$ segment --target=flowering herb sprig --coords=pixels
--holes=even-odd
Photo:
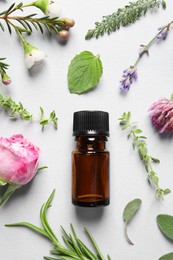
[[[0,58],[0,72],[3,84],[6,85],[10,84],[11,82],[11,80],[9,76],[7,75],[6,70],[7,70],[9,65],[8,64],[3,62],[5,59],[6,58]]]
[[[140,47],[138,57],[134,64],[124,71],[123,72],[122,78],[120,81],[120,88],[123,93],[125,93],[129,91],[130,87],[132,84],[137,78],[137,66],[139,62],[143,56],[145,54],[149,55],[149,50],[150,48],[156,41],[161,40],[165,40],[169,32],[170,27],[173,23],[173,21],[172,21],[168,23],[168,24],[158,28],[159,32],[150,40],[148,44],[144,45],[145,44],[141,44]]]
[[[29,121],[36,117],[28,111],[27,110],[20,101],[17,103],[10,98],[12,97],[4,97],[4,96],[0,94],[0,105],[3,110],[9,112],[9,117],[10,119],[14,119],[21,118],[22,120]],[[47,119],[44,116],[44,111],[42,107],[40,107],[41,117],[40,115],[39,122],[42,127],[42,129],[51,122],[54,126],[56,130],[57,129],[57,125],[58,119],[56,115],[55,111],[52,111]]]
[[[158,8],[161,6],[165,9],[166,7],[166,2],[163,0],[139,0],[135,2],[131,2],[123,8],[119,8],[116,12],[112,13],[111,15],[103,16],[103,20],[100,22],[96,22],[95,24],[95,28],[93,29],[88,30],[85,39],[90,39],[94,37],[98,38],[98,37],[102,36],[106,33],[109,34],[116,31],[116,30],[120,29],[121,26],[125,26],[124,27],[137,21],[141,16],[146,14],[149,9]]]
[[[47,202],[42,205],[40,212],[40,219],[42,224],[42,228],[36,226],[32,224],[26,222],[22,222],[13,224],[10,224],[6,225],[7,227],[22,226],[30,229],[36,232],[49,239],[53,245],[54,249],[50,251],[53,255],[57,257],[57,258],[48,257],[44,257],[44,259],[51,260],[61,259],[68,260],[66,259],[85,260],[105,260],[105,259],[98,246],[92,235],[86,227],[84,230],[90,241],[92,245],[96,252],[92,252],[78,237],[73,227],[71,223],[71,226],[72,234],[68,234],[64,229],[65,228],[61,227],[63,234],[62,238],[64,242],[64,246],[58,239],[50,226],[48,221],[47,218],[47,210],[50,208],[52,200],[54,196],[55,192],[55,190],[54,190],[48,199]],[[108,254],[107,259],[111,260],[111,258]]]
[[[23,5],[23,3],[16,4],[14,3],[6,10],[0,13],[0,28],[3,31],[8,30],[11,35],[13,31],[19,36],[22,43],[24,51],[25,57],[25,62],[28,69],[29,69],[34,65],[43,61],[45,57],[45,53],[25,40],[23,34],[31,35],[34,29],[43,33],[48,32],[50,36],[53,32],[62,40],[67,40],[69,36],[69,29],[74,26],[74,19],[64,18],[59,19],[55,12],[53,16],[52,16],[50,11],[52,10],[55,1],[38,0],[29,4]],[[40,17],[36,17],[37,13],[32,13],[28,15],[15,15],[14,13],[17,11],[24,11],[24,8],[32,6],[38,8],[45,14],[47,14],[47,16]]]
[[[138,128],[136,128],[136,123],[131,122],[131,114],[129,111],[128,113],[124,112],[120,118],[119,117],[121,128],[122,126],[122,130],[127,129],[129,130],[128,137],[127,135],[128,139],[132,136],[132,141],[133,149],[137,148],[139,156],[144,165],[148,175],[148,180],[150,184],[154,186],[156,190],[155,194],[158,199],[160,198],[164,199],[164,195],[166,195],[170,193],[170,189],[162,189],[159,185],[159,179],[156,172],[154,171],[152,166],[152,162],[157,163],[161,162],[157,158],[153,157],[148,154],[147,144],[145,140],[147,139],[146,137],[142,135],[142,130]]]

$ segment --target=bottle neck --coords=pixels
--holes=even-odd
[[[75,138],[76,142],[76,149],[80,150],[95,151],[104,151],[106,149],[106,145],[107,137],[105,136],[78,136]]]

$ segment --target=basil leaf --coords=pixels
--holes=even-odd
[[[126,223],[130,222],[130,221],[133,217],[136,212],[140,207],[142,202],[140,199],[135,199],[131,201],[126,205],[126,206],[123,212],[123,216],[124,222],[128,222]]]
[[[98,83],[103,72],[102,63],[99,57],[99,55],[94,56],[91,52],[87,51],[83,51],[78,55],[75,56],[72,60],[69,66],[68,71],[68,85],[70,93],[72,93],[81,94],[90,90],[94,88]]]
[[[159,228],[165,236],[172,240],[173,240],[173,216],[168,215],[164,214],[160,214],[162,215],[158,215],[156,219],[157,224]]]
[[[159,260],[172,260],[173,258],[173,253],[168,253],[170,254],[167,254],[159,258]]]
[[[128,223],[129,223],[137,211],[140,207],[142,202],[140,199],[135,199],[131,201],[130,201],[126,206],[123,212],[123,219],[125,223],[125,235],[126,239],[129,244],[134,245],[132,241],[130,239],[128,235],[127,228]]]

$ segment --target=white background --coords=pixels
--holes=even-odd
[[[12,84],[6,87],[0,84],[0,92],[9,95],[16,101],[21,101],[29,111],[39,116],[39,106],[43,106],[47,115],[55,108],[59,119],[58,131],[54,130],[52,126],[48,127],[42,133],[38,122],[27,123],[20,120],[10,121],[5,113],[1,111],[0,135],[7,138],[13,134],[21,133],[41,149],[40,166],[48,165],[48,169],[39,174],[31,183],[15,193],[6,205],[0,208],[0,260],[42,260],[44,255],[48,255],[51,248],[49,241],[31,231],[24,228],[6,228],[3,224],[25,221],[40,225],[39,216],[39,210],[54,188],[56,188],[56,194],[51,208],[48,215],[50,222],[57,235],[61,239],[60,225],[70,232],[69,224],[73,223],[79,236],[88,244],[88,241],[83,231],[83,227],[87,226],[94,236],[105,256],[109,253],[113,260],[137,259],[142,260],[156,260],[163,254],[173,251],[173,244],[162,235],[156,224],[156,216],[161,213],[173,214],[173,193],[165,197],[165,201],[159,201],[155,198],[153,189],[148,185],[145,170],[136,152],[132,150],[131,141],[126,139],[127,132],[121,131],[117,119],[125,111],[131,111],[133,121],[137,121],[139,126],[147,137],[148,148],[151,155],[161,160],[161,164],[153,167],[158,173],[161,187],[173,189],[173,172],[172,168],[173,154],[172,136],[168,137],[160,136],[153,128],[150,122],[147,111],[150,105],[161,97],[169,97],[173,92],[173,33],[172,28],[166,41],[162,41],[152,46],[149,56],[142,59],[138,67],[138,79],[126,96],[121,95],[119,89],[119,82],[123,70],[133,64],[138,54],[139,45],[148,43],[157,32],[157,28],[166,24],[173,19],[173,0],[167,0],[167,9],[149,13],[133,25],[122,29],[110,35],[88,41],[85,40],[85,35],[88,29],[94,27],[94,22],[102,20],[102,15],[109,14],[128,3],[128,1],[98,0],[87,1],[73,0],[63,0],[63,7],[62,16],[75,18],[76,24],[71,31],[71,35],[67,44],[61,45],[54,36],[50,38],[35,32],[27,39],[34,45],[46,52],[47,56],[45,63],[29,71],[25,67],[22,47],[15,34],[11,36],[6,32],[0,32],[0,57],[7,57],[7,61],[10,65],[8,72],[12,79]],[[85,109],[97,109],[108,111],[110,115],[110,138],[107,146],[111,154],[111,205],[105,208],[76,208],[71,203],[71,152],[74,147],[74,141],[72,135],[72,120],[73,112]],[[99,53],[103,64],[104,71],[99,85],[91,92],[81,95],[70,94],[67,85],[67,71],[69,63],[74,56],[84,50],[92,51],[95,55]],[[126,203],[135,198],[141,198],[143,202],[141,208],[129,226],[129,234],[135,245],[131,246],[125,241],[122,213]],[[8,7],[11,1],[1,1],[0,5],[3,10]],[[27,13],[36,11],[33,9],[27,9]]]

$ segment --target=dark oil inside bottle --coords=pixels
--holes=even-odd
[[[104,206],[109,205],[109,152],[105,150],[105,142],[108,138],[104,136],[79,136],[76,137],[77,145],[77,149],[73,151],[72,156],[72,201],[73,205],[94,207],[103,205]]]

